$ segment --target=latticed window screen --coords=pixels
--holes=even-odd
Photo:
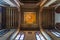
[[[7,28],[14,28],[18,27],[18,10],[15,8],[6,8],[6,24]]]

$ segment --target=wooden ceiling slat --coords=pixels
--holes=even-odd
[[[20,0],[20,2],[27,3],[36,3],[41,1],[39,0]]]

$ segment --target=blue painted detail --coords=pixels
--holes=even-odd
[[[10,5],[2,0],[0,0],[0,5],[3,5],[10,6]]]
[[[7,33],[9,30],[7,29],[3,29],[5,30],[1,30],[0,33],[0,37]]]

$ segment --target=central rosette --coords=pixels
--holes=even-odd
[[[24,22],[27,24],[34,24],[36,21],[36,13],[34,12],[25,12],[24,15]]]

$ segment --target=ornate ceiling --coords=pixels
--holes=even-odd
[[[23,7],[29,8],[28,7],[30,8],[31,6],[33,8],[38,6],[39,4],[39,6],[42,5],[54,6],[55,6],[55,5],[60,3],[60,0],[54,0],[56,1],[52,0],[0,0],[0,6],[3,5],[7,5],[13,7],[20,6],[21,5]],[[53,3],[50,4],[48,3],[51,2]],[[54,2],[52,2],[52,1],[53,1]],[[48,5],[48,4],[49,4],[50,5]]]

